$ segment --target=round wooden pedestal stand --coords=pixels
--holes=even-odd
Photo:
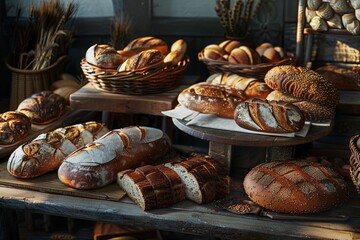
[[[194,137],[209,141],[209,155],[215,159],[223,163],[230,172],[231,160],[232,146],[257,147],[266,148],[266,161],[277,160],[284,160],[293,156],[295,146],[301,144],[309,143],[327,135],[333,130],[333,122],[329,127],[319,126],[311,126],[309,131],[306,137],[285,137],[269,136],[236,132],[186,125],[186,121],[173,118],[173,122],[176,127],[182,131]]]

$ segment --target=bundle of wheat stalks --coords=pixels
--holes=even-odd
[[[58,0],[51,0],[47,1],[42,1],[38,7],[32,4],[29,18],[24,24],[19,21],[15,25],[13,48],[11,55],[12,59],[11,65],[20,69],[39,70],[47,67],[54,63],[60,57],[67,54],[73,38],[74,29],[72,27],[73,24],[72,17],[77,11],[77,6],[73,3],[68,3],[66,7]]]
[[[239,37],[244,37],[248,32],[249,25],[251,21],[255,16],[261,4],[261,0],[236,0],[232,7],[230,5],[230,0],[217,0],[216,2],[215,11],[218,17],[221,24],[225,30],[226,36]]]

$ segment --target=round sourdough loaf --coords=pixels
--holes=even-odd
[[[305,160],[285,160],[283,161],[274,161],[261,164],[255,167],[245,176],[244,183],[244,188],[247,194],[255,203],[271,211],[287,213],[312,213],[327,210],[335,207],[344,202],[348,196],[347,182],[343,180],[340,175],[331,168],[317,163]]]

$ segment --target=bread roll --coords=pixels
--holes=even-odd
[[[96,44],[92,46],[86,51],[86,55],[85,57],[87,62],[96,66],[102,68],[116,69],[121,63],[125,61],[126,58],[124,58],[119,54],[117,52],[114,48],[109,45],[103,44]]]
[[[242,44],[241,42],[234,40],[226,40],[222,42],[219,44],[219,48],[220,46],[226,53],[230,54],[232,50],[241,46]]]
[[[29,118],[24,114],[22,112],[16,111],[6,111],[8,112],[1,113],[0,116],[0,145],[8,145],[13,144],[24,138],[28,135],[31,130],[31,122]]]
[[[142,51],[135,55],[129,58],[120,66],[118,70],[119,72],[126,71],[134,71],[157,64],[162,64],[163,62],[163,56],[159,50],[151,49],[147,50]]]
[[[221,61],[221,60],[225,60],[224,56],[227,54],[224,49],[223,49],[219,46],[215,44],[211,44],[211,45],[206,46],[203,51],[204,57],[209,59]]]
[[[229,57],[228,61],[231,63],[236,64],[240,64],[253,65],[261,63],[261,59],[259,54],[253,49],[246,46],[240,46],[240,47],[233,49],[230,54]]]
[[[58,176],[61,182],[70,187],[80,189],[92,189],[105,186],[115,181],[118,172],[154,163],[155,161],[169,152],[171,146],[169,138],[160,129],[139,126],[139,127],[132,126],[113,130],[102,137],[71,153],[63,162],[59,168],[58,172]]]
[[[276,47],[271,44],[272,43],[265,42],[258,46],[256,49],[261,58],[262,62],[276,62],[281,60],[286,56],[285,52],[282,47],[276,46]]]
[[[305,120],[304,116],[301,110],[293,104],[281,101],[268,101],[264,99],[260,99],[252,98],[241,103],[236,107],[234,117],[236,123],[241,127],[246,129],[258,131],[262,132],[277,133],[282,133],[295,132],[300,130],[304,127]]]
[[[299,98],[333,108],[338,104],[340,98],[337,90],[335,86],[331,83],[325,79],[319,74],[312,70],[308,68],[302,67],[297,67],[290,65],[284,65],[282,66],[278,66],[271,69],[267,72],[264,79],[267,85],[271,88],[275,90],[279,90],[283,92],[288,93]]]
[[[181,179],[175,171],[162,165],[153,166],[151,165],[147,165],[133,170],[125,170],[117,173],[117,183],[127,194],[130,198],[144,210],[149,210],[151,209],[168,207],[185,199],[185,189]]]
[[[272,90],[266,83],[255,78],[244,77],[236,74],[226,73],[214,73],[207,78],[206,82],[213,84],[215,84],[226,85],[245,92],[246,97],[249,98],[254,98],[252,97],[261,98],[266,98],[266,97]]]
[[[138,53],[144,50],[147,50],[152,49],[157,50],[161,52],[161,54],[166,55],[168,52],[168,46],[162,39],[156,38],[152,36],[148,36],[144,37],[140,37],[133,40],[122,50],[127,51],[133,51],[136,53]]]
[[[193,85],[183,90],[178,96],[178,102],[183,106],[190,109],[203,113],[210,114],[214,114],[220,117],[229,118],[233,118],[235,108],[238,104],[246,99],[246,95],[243,91],[223,85],[214,85],[202,82]]]
[[[88,143],[91,142],[105,134],[108,130],[106,126],[102,123],[92,122],[73,125],[51,131],[47,133],[41,134],[33,140],[20,146],[11,154],[7,163],[7,170],[12,175],[19,178],[31,178],[36,177],[57,169],[67,155],[78,148],[83,146]]]
[[[223,166],[211,158],[199,156],[194,156],[184,160],[180,162],[176,162],[166,163],[165,166],[175,171],[181,178],[182,182],[185,186],[186,197],[191,200],[199,204],[209,203],[215,200],[223,198],[230,193],[230,177],[226,175]]]
[[[335,109],[330,107],[311,102],[303,99],[297,98],[291,95],[282,92],[277,90],[274,90],[268,95],[266,99],[270,101],[283,101],[291,103],[296,106],[303,112],[305,119],[305,121],[316,122],[326,122],[334,119],[335,115]]]
[[[32,124],[48,124],[57,120],[65,113],[67,103],[66,102],[65,98],[57,94],[47,90],[37,93],[35,93],[28,98],[24,99],[18,106],[17,110],[23,113],[30,118]]]
[[[182,39],[179,39],[172,44],[170,53],[169,53],[165,56],[164,61],[166,63],[170,63],[174,66],[176,66],[180,60],[181,61],[184,57],[185,55],[187,50],[187,46],[186,42]]]
[[[344,14],[353,12],[353,10],[350,4],[349,4],[347,0],[331,0],[329,3],[330,6],[335,13],[342,15]]]
[[[274,161],[261,164],[255,167],[246,175],[243,183],[245,191],[252,200],[259,205],[271,211],[286,213],[311,213],[318,212],[334,208],[345,201],[348,197],[348,189],[347,184],[338,173],[331,168],[314,162],[303,160],[287,160],[283,161]]]

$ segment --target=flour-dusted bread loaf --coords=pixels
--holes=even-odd
[[[234,114],[235,107],[241,102],[247,99],[245,92],[225,85],[214,85],[206,82],[202,82],[193,85],[183,90],[178,96],[178,102],[183,106],[190,109],[203,113],[210,114],[214,114],[220,117],[229,118],[233,118]]]
[[[287,102],[281,101],[269,101],[264,99],[252,98],[241,103],[236,107],[234,117],[236,123],[241,127],[246,129],[258,131],[262,132],[279,133],[297,132],[303,128],[305,122],[305,118],[302,112],[299,108],[292,104]]]
[[[6,111],[8,112],[1,113],[0,116],[0,145],[8,145],[13,144],[24,138],[28,135],[31,130],[31,121],[26,115],[19,111]]]
[[[335,86],[316,72],[308,68],[304,67],[297,67],[290,65],[285,65],[281,66],[278,66],[271,69],[267,72],[264,79],[267,85],[273,89],[281,91],[292,95],[299,98],[310,101],[315,103],[333,108],[338,104],[340,98],[337,90]]]
[[[214,160],[208,157],[194,156],[195,157],[190,157],[180,162],[174,162],[166,163],[165,166],[174,170],[180,177],[182,181],[185,186],[186,197],[191,200],[199,204],[209,203],[215,200],[223,198],[230,193],[230,179],[222,165],[218,163]]]
[[[277,90],[273,90],[266,98],[267,100],[272,101],[283,101],[291,103],[299,108],[303,113],[306,121],[317,122],[325,122],[334,119],[335,115],[335,109],[324,105],[319,104],[293,96]]]
[[[153,166],[151,165],[145,165],[147,166],[140,167],[133,170],[130,169],[122,171],[117,174],[117,183],[126,192],[128,196],[144,210],[148,210],[158,208],[168,207],[185,199],[185,188],[180,178],[175,171],[162,165]]]
[[[312,213],[327,210],[335,207],[344,202],[348,196],[348,189],[346,181],[335,171],[331,168],[314,162],[303,160],[286,160],[282,161],[274,161],[261,164],[253,168],[246,176],[243,183],[245,191],[252,200],[259,205],[271,211],[287,213]]]
[[[224,85],[226,85],[245,92],[246,97],[249,98],[266,98],[266,97],[272,90],[265,82],[255,78],[246,77],[235,74],[227,73],[214,73],[207,78],[206,82],[213,84]]]
[[[130,57],[124,62],[119,66],[118,70],[119,72],[126,71],[134,71],[142,69],[149,66],[156,65],[164,65],[163,60],[164,58],[162,54],[159,50],[153,49],[148,49],[150,50],[145,50],[140,52],[137,54]]]
[[[140,37],[133,40],[122,50],[127,51],[133,51],[137,53],[142,51],[144,50],[153,49],[158,50],[164,55],[168,53],[168,45],[161,39],[151,36],[148,36],[144,37]]]
[[[118,172],[129,169],[151,164],[168,153],[171,147],[170,141],[167,135],[160,130],[155,128],[139,126],[132,126],[120,129],[114,129],[102,137],[92,142],[72,153],[65,159],[59,168],[58,173],[58,177],[64,184],[77,189],[93,189],[107,185],[115,181]]]
[[[117,52],[112,46],[104,44],[96,44],[92,46],[86,51],[86,53],[85,58],[87,62],[98,67],[103,68],[115,69],[122,63],[127,59],[122,55]]]
[[[103,123],[99,123],[91,121],[81,124],[77,124],[56,129],[56,130],[41,134],[33,140],[20,146],[12,152],[7,163],[7,170],[12,175],[19,178],[31,178],[36,177],[57,169],[68,154],[90,142],[91,142],[100,137],[109,131],[107,127]]]
[[[29,97],[23,100],[18,106],[17,110],[23,113],[28,116],[33,124],[48,124],[55,121],[61,117],[65,112],[67,103],[65,98],[59,95],[54,93],[51,91],[46,90],[38,93],[35,93]]]

